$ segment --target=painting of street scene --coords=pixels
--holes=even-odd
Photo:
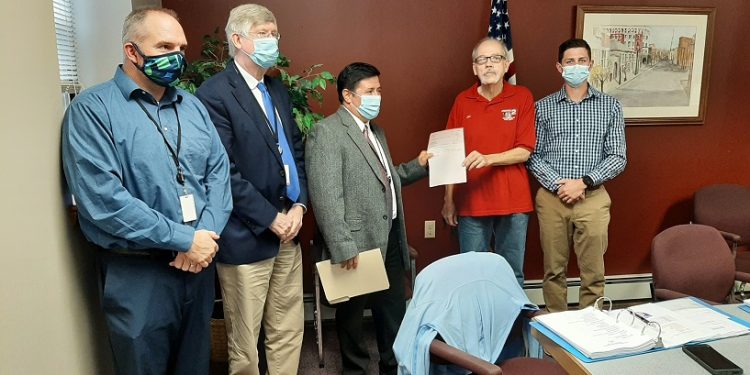
[[[645,125],[702,124],[705,116],[705,106],[709,77],[715,8],[624,6],[604,6],[582,5],[577,7],[576,36],[585,39],[591,47],[592,66],[589,78],[591,86],[617,98],[621,102],[626,123],[630,125]]]
[[[697,27],[674,26],[600,25],[593,29],[594,40],[588,40],[592,49],[592,57],[594,61],[589,80],[591,84],[602,91],[618,98],[625,107],[665,107],[688,106],[690,102],[696,33]]]

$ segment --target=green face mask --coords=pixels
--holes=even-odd
[[[136,51],[144,58],[144,66],[138,67],[149,79],[158,85],[166,87],[177,85],[181,76],[184,72],[187,64],[185,56],[182,52],[175,52],[154,56],[146,56],[135,43],[132,43]]]

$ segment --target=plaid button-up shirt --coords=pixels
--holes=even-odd
[[[564,87],[559,91],[549,95],[536,103],[536,147],[528,162],[528,168],[544,188],[552,192],[558,189],[556,182],[562,179],[578,179],[588,175],[596,186],[614,178],[624,170],[626,163],[626,146],[623,115],[621,105],[614,97],[604,94],[589,86],[588,96],[579,103],[575,103],[567,97]]]

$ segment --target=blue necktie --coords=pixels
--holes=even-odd
[[[293,202],[297,202],[300,193],[300,189],[296,164],[285,133],[277,120],[273,104],[269,93],[266,86],[263,82],[258,82],[258,87],[262,94],[265,111],[273,132],[277,135],[278,145],[280,149],[283,163],[288,166],[290,183],[286,188],[287,197]]]

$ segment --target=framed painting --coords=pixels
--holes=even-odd
[[[626,123],[630,125],[695,125],[704,124],[711,57],[715,8],[618,6],[577,6],[576,37],[585,39],[590,45],[593,64],[588,82],[601,91],[618,98],[622,104]]]

